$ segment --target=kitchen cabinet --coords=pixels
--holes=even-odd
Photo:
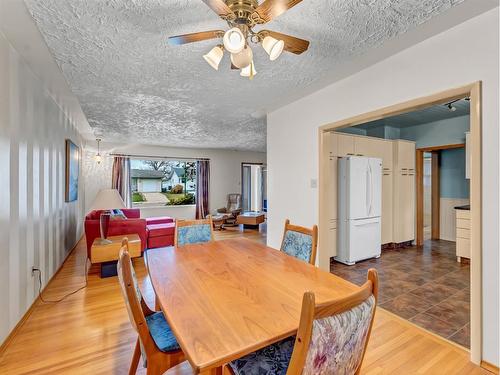
[[[327,205],[328,209],[328,215],[329,220],[337,220],[337,192],[338,188],[337,179],[337,170],[338,158],[334,156],[330,156],[328,163],[328,180],[336,182],[328,184],[327,196],[328,201]]]
[[[393,242],[397,243],[401,243],[413,241],[415,237],[415,203],[416,199],[415,192],[415,143],[410,141],[396,140],[393,144],[394,167],[393,188]]]
[[[391,140],[343,133],[331,132],[325,136],[325,155],[328,159],[324,170],[325,176],[326,202],[327,210],[322,219],[328,223],[321,235],[320,242],[321,249],[319,257],[319,264],[322,269],[329,271],[330,257],[337,256],[337,220],[338,216],[337,196],[338,192],[337,177],[338,158],[353,155],[382,158],[382,191],[381,244],[409,242],[415,239],[415,210],[416,206],[415,185],[415,142],[400,140]]]
[[[337,133],[337,153],[335,156],[341,157],[346,156],[354,155],[355,153],[355,137],[351,135]]]
[[[471,173],[471,156],[470,139],[471,137],[470,132],[466,132],[465,135],[465,155],[466,159],[465,164],[465,175],[466,179],[470,179]]]
[[[471,253],[470,244],[470,210],[462,209],[456,209],[456,252],[457,262],[461,262],[461,258],[466,258],[470,259],[470,251]]]

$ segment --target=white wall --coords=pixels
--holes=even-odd
[[[241,189],[241,163],[245,162],[266,163],[266,153],[208,149],[190,149],[143,145],[117,146],[112,147],[104,145],[105,149],[105,155],[110,152],[134,155],[145,155],[161,157],[210,158],[210,211],[212,212],[218,208],[225,207],[227,203],[227,193],[239,193]],[[111,177],[112,157],[106,155],[100,165],[91,162],[95,151],[89,146],[86,152],[86,158],[90,162],[85,164],[84,176],[87,181],[91,182],[92,187],[86,191],[86,211],[90,210],[90,206],[98,190],[102,188],[109,188],[111,184]],[[167,208],[147,208],[141,209],[142,217],[164,215],[182,218],[194,218],[195,213],[194,208],[165,207]]]
[[[483,81],[483,319],[483,359],[491,363],[499,365],[499,230],[499,70],[499,12],[496,8],[407,49],[372,66],[295,102],[268,114],[267,150],[268,162],[268,196],[271,203],[268,218],[268,242],[270,246],[278,247],[281,239],[283,221],[288,217],[295,223],[310,226],[318,221],[318,190],[311,187],[311,180],[318,177],[318,127],[330,123],[391,105],[481,80]]]
[[[79,200],[66,204],[64,197],[65,175],[65,139],[69,138],[77,145],[82,146],[82,139],[75,127],[75,122],[72,116],[65,113],[54,99],[49,88],[30,68],[3,33],[0,17],[0,184],[1,188],[0,209],[0,343],[4,340],[33,302],[37,295],[38,282],[31,274],[32,265],[42,270],[43,286],[50,279],[81,236],[84,200],[82,175],[80,173]],[[29,44],[22,47],[29,48]]]

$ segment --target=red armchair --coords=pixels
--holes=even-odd
[[[127,216],[127,220],[111,220],[109,224],[108,236],[124,235],[129,234],[138,234],[141,240],[142,251],[146,250],[147,242],[146,219],[140,219],[140,209],[122,209],[121,211]],[[89,259],[90,257],[91,247],[94,239],[100,237],[100,218],[101,210],[93,210],[85,218],[85,224],[84,222],[87,247],[87,252]]]

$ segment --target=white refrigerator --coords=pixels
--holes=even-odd
[[[382,184],[382,159],[354,156],[338,158],[338,239],[336,260],[348,265],[352,265],[359,261],[380,256],[381,252],[381,216]]]

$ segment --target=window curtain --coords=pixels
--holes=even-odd
[[[131,197],[130,167],[130,159],[126,157],[115,157],[114,159],[112,171],[112,188],[117,189],[122,198],[124,202],[126,207],[130,208],[132,200]]]
[[[208,160],[201,160],[197,161],[196,172],[197,181],[196,192],[196,218],[201,219],[205,218],[209,213],[209,195],[210,173],[210,164]]]

